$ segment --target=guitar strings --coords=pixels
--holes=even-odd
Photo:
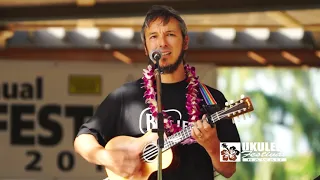
[[[141,158],[143,160],[151,158],[155,158],[153,157],[157,156],[158,151],[158,147],[154,146],[156,147],[150,148],[152,149],[148,148],[151,150],[145,151],[146,153],[143,154]],[[220,117],[222,118],[227,117],[227,115],[223,115],[223,116]],[[220,120],[216,118],[214,120],[216,123],[216,120]]]
[[[149,150],[151,149],[148,147],[145,152],[146,152],[148,153],[143,154],[142,160],[143,158],[145,159],[154,157],[155,154],[153,153],[158,153],[158,148],[157,146],[153,146],[150,152]],[[169,137],[166,141],[165,139],[165,145],[163,149],[163,151],[167,150],[166,143],[168,143],[168,140],[173,139],[171,138],[175,138],[174,134],[173,136]],[[179,131],[181,132],[177,132],[180,133],[184,131]],[[170,141],[169,140],[169,145],[170,145]],[[189,128],[191,127],[186,127]],[[185,134],[184,132],[183,134]],[[149,152],[147,152],[148,150]]]
[[[146,154],[148,156],[144,156],[140,159],[145,159],[143,160],[147,159],[151,159],[157,155],[158,153],[158,151],[157,146],[156,148],[152,148],[154,149],[150,152]]]
[[[146,150],[145,152],[149,152],[143,155],[146,155],[142,157],[146,158],[150,158],[147,156],[152,155],[151,157],[153,157],[154,152],[158,152],[157,148],[154,148],[157,146],[151,146],[147,149]],[[151,151],[152,152],[149,151],[150,149]]]
[[[232,108],[233,108],[243,103],[238,103],[240,104],[236,104],[236,105],[231,107],[227,109],[224,109],[214,114],[210,115],[210,117],[214,119],[213,120],[214,123],[218,121],[223,118],[227,117],[229,113],[224,115],[220,117],[219,115],[223,114],[224,113]],[[155,156],[154,152],[158,152],[158,148],[156,147],[155,147],[151,149],[151,152],[146,153],[142,155],[141,159],[144,159],[149,158],[150,154],[152,158]],[[218,117],[213,117],[213,116],[217,116]],[[171,137],[169,139],[173,137],[171,135]],[[190,127],[189,125],[188,129]],[[163,148],[166,149],[166,147]],[[193,126],[192,124],[191,127]],[[147,149],[148,150],[151,148]],[[182,132],[181,130],[180,132]]]
[[[153,154],[156,152],[158,152],[158,148],[156,147],[155,147],[151,149],[151,152],[144,153],[141,158],[142,159],[152,158],[156,155]],[[228,109],[224,109],[212,115],[211,116],[212,119],[212,116],[217,115],[218,115],[218,117],[214,117],[213,121],[216,122],[219,120],[228,116],[228,114],[226,114],[220,117],[219,115],[223,114],[224,113],[230,109],[230,108]],[[239,105],[239,104],[236,105],[232,107],[235,107]],[[152,155],[151,156],[151,157],[148,156]]]
[[[148,153],[143,154],[142,159],[145,158],[145,159],[148,158],[154,157],[154,153],[157,152],[158,152],[158,148],[157,146],[153,146],[153,149],[152,147],[151,152],[146,152]],[[181,133],[185,134],[186,129],[185,129],[181,131],[180,131],[176,134],[171,136],[166,140],[165,141],[165,147],[164,146],[163,151],[167,150],[167,149],[166,145],[168,145],[168,144],[166,144],[168,142],[168,140],[173,139],[171,138],[175,138],[175,137],[178,133],[182,134]],[[190,128],[194,125],[192,125],[186,128]],[[169,143],[170,146],[170,140]],[[151,148],[147,149],[150,150],[150,149]],[[151,157],[148,156],[152,155],[151,156]],[[187,133],[189,132],[188,130]]]
[[[147,153],[142,154],[141,160],[142,159],[153,158],[157,153],[155,155],[155,152],[158,152],[158,148],[156,147],[152,148],[151,148],[150,152],[149,150],[145,151]],[[224,113],[230,109],[230,108],[228,109],[224,109],[216,113],[211,115],[211,119],[212,117],[213,116],[219,115],[217,116],[219,117],[213,117],[214,118],[213,121],[214,122],[216,122],[221,119],[227,117],[229,113],[221,116],[218,116],[220,115]],[[238,106],[239,104],[236,105],[231,108]],[[151,157],[148,156],[152,155],[151,156]]]
[[[236,104],[236,105],[231,107],[227,109],[224,109],[216,113],[211,115],[210,117],[213,118],[214,123],[223,118],[229,116],[227,115],[231,113],[229,113],[224,115],[220,117],[219,115],[223,114],[224,113],[232,108],[233,108],[243,103],[238,103],[240,104]],[[155,155],[155,152],[158,152],[158,148],[156,147],[155,147],[151,149],[151,151],[148,150],[150,150],[150,148],[146,151],[147,153],[146,153],[142,155],[142,159],[146,159],[151,157],[149,157],[151,154],[152,159]],[[218,117],[213,117],[213,116],[217,116]],[[169,139],[172,138],[171,136]],[[193,126],[192,124],[191,127]],[[180,132],[182,132],[181,130]],[[166,147],[165,148],[166,150]],[[149,152],[148,152],[147,151],[149,151]]]
[[[241,103],[236,103],[235,105],[225,109],[221,110],[221,114],[220,111],[215,113],[209,116],[212,118],[214,117],[212,116],[218,116],[217,119],[216,119],[212,122],[214,123],[225,117],[226,116],[222,117],[219,118],[219,114],[220,115],[226,112],[226,111],[230,111],[229,110],[238,106],[242,104],[244,102],[239,102]],[[228,113],[224,115],[232,114],[233,113]]]

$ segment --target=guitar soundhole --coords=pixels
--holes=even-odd
[[[158,147],[156,145],[152,144],[147,144],[149,145],[146,145],[143,151],[142,157],[144,161],[148,162],[152,162],[157,157],[158,153]]]

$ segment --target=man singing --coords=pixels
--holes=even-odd
[[[147,143],[158,139],[157,133],[150,133],[150,128],[158,128],[153,126],[157,121],[157,91],[155,77],[155,62],[148,55],[155,50],[161,50],[161,58],[158,63],[161,71],[162,100],[165,134],[169,136],[192,124],[191,137],[180,142],[175,148],[174,158],[178,159],[177,163],[163,170],[162,175],[163,180],[214,180],[214,170],[229,179],[236,171],[236,162],[220,162],[220,142],[240,142],[240,138],[235,124],[229,119],[224,119],[217,122],[212,128],[207,121],[201,121],[203,114],[201,107],[204,103],[203,97],[199,90],[199,82],[194,68],[185,61],[185,53],[188,48],[189,39],[185,22],[174,9],[164,6],[152,6],[146,15],[141,32],[141,36],[147,58],[149,63],[142,72],[142,77],[135,81],[123,85],[112,92],[104,99],[92,117],[82,125],[74,142],[75,151],[81,155],[84,159],[93,164],[102,165],[120,177],[137,179],[143,175],[141,152]],[[224,106],[226,99],[221,92],[211,87],[206,86],[219,106]],[[106,149],[105,145],[112,139],[119,136],[137,137],[134,141],[125,137],[111,148]],[[148,178],[156,180],[156,171]]]

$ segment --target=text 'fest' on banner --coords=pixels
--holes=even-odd
[[[73,151],[73,141],[82,123],[94,113],[95,109],[108,93],[120,86],[125,82],[137,79],[142,76],[142,69],[146,67],[146,64],[142,64],[131,66],[121,63],[117,63],[61,62],[57,63],[46,61],[42,62],[10,61],[0,61],[0,140],[2,143],[0,150],[0,178],[43,178],[50,179],[54,177],[61,179],[78,177],[85,178],[105,178],[105,172],[103,168],[89,163],[84,160],[77,154]],[[215,68],[207,65],[195,65],[205,82],[215,82]],[[209,67],[213,69],[211,71],[207,69]],[[98,84],[99,87],[94,88]]]
[[[88,163],[73,151],[73,141],[82,123],[94,113],[95,109],[108,93],[129,80],[138,79],[141,75],[141,67],[134,67],[123,64],[61,63],[58,65],[50,62],[44,63],[29,62],[31,63],[18,62],[0,62],[0,140],[2,143],[0,150],[0,178],[25,178],[30,177],[45,178],[49,179],[53,177],[81,177],[104,178],[106,173],[103,168]],[[104,86],[97,88],[92,88],[95,86]]]

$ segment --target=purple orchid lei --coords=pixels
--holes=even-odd
[[[188,87],[187,85],[186,104],[186,108],[188,112],[189,117],[188,121],[189,121],[188,125],[191,125],[191,123],[199,119],[200,111],[199,102],[202,100],[198,98],[198,93],[199,77],[196,76],[195,68],[187,64],[184,67],[187,77]],[[148,65],[147,69],[143,69],[143,87],[146,91],[144,92],[145,103],[149,105],[150,111],[155,119],[157,119],[157,112],[158,114],[157,106],[155,86],[155,79],[154,70],[151,65]],[[163,111],[164,119],[164,127],[168,136],[178,132],[183,129],[172,123],[174,122],[169,115]],[[197,142],[191,137],[182,142],[182,144],[191,144]]]

